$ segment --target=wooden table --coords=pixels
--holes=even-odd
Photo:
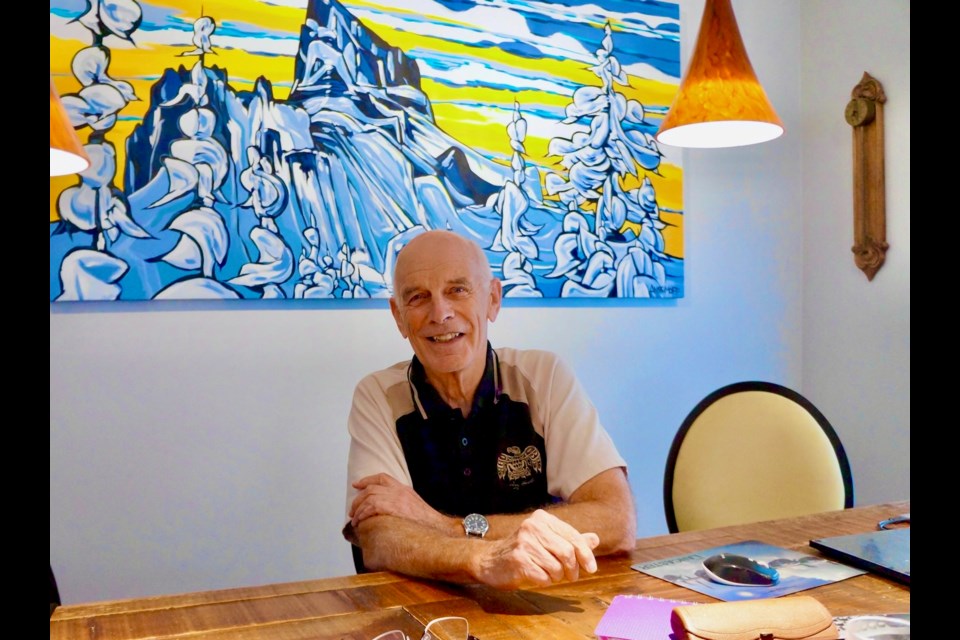
[[[80,639],[126,640],[131,639],[299,640],[328,638],[366,640],[390,629],[402,629],[413,640],[419,640],[424,624],[438,616],[457,615],[468,618],[471,632],[482,640],[594,639],[593,631],[614,595],[630,593],[702,602],[717,602],[712,598],[630,569],[632,563],[666,558],[724,544],[753,539],[819,556],[808,544],[809,539],[875,530],[879,520],[910,511],[909,501],[856,508],[782,520],[643,538],[632,553],[600,558],[598,572],[578,581],[536,589],[502,592],[479,585],[461,586],[414,579],[388,572],[174,595],[59,606],[50,619],[50,640]],[[875,613],[910,612],[910,587],[870,573],[801,592],[816,597],[836,616]]]

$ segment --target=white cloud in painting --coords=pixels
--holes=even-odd
[[[521,14],[505,2],[494,2],[462,11],[454,11],[436,2],[421,0],[370,9],[369,5],[355,6],[344,3],[355,16],[371,25],[379,24],[398,30],[448,41],[469,44],[487,43],[502,44],[514,41],[522,42],[540,52],[543,57],[574,60],[589,64],[596,62],[595,47],[588,47],[570,35],[559,32],[546,36],[537,36],[531,32]],[[532,11],[558,24],[569,22],[595,22],[599,31],[608,18],[621,32],[628,31],[638,36],[654,37],[649,29],[640,27],[633,15],[609,11],[593,4],[570,7],[549,3],[534,3],[522,4],[528,13]],[[677,78],[664,74],[647,63],[623,64],[628,75],[674,83]],[[676,20],[665,19],[660,24],[676,24]]]

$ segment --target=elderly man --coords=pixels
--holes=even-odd
[[[390,306],[399,331],[413,348],[414,358],[366,376],[356,387],[348,423],[350,438],[345,538],[361,548],[365,567],[460,583],[484,583],[500,589],[547,585],[596,572],[596,556],[635,548],[636,516],[624,462],[571,369],[547,351],[490,347],[487,323],[495,321],[501,308],[502,288],[479,245],[453,232],[434,230],[417,235],[397,255]]]

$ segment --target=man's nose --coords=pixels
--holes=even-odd
[[[432,298],[431,315],[431,321],[438,323],[443,323],[450,319],[454,316],[453,304],[443,296],[435,296]]]

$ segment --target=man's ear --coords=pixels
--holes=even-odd
[[[495,321],[500,311],[502,299],[502,283],[498,278],[494,277],[491,281],[490,286],[490,298],[488,306],[487,317],[488,321],[493,322]]]
[[[396,302],[395,298],[391,297],[389,300],[389,305],[397,327],[400,333],[405,340],[408,337],[405,331],[404,325],[400,310]]]

